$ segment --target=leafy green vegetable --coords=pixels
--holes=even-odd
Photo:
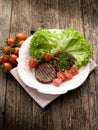
[[[63,54],[62,53],[59,57],[60,64],[60,68],[63,69],[69,69],[70,67],[69,63],[70,57],[70,56]]]
[[[29,51],[31,56],[37,58],[38,61],[41,61],[45,53],[45,52],[49,52],[54,48],[56,48],[59,40],[58,36],[58,32],[54,31],[52,32],[47,29],[42,30],[40,29],[38,30],[36,30],[38,31],[34,34],[32,39],[31,39]]]
[[[66,51],[72,55],[75,59],[75,65],[78,67],[85,66],[88,62],[90,58],[92,49],[91,50],[91,45],[85,40],[87,39],[84,39],[82,35],[74,29],[64,29],[66,30],[62,30],[60,34],[61,38],[60,44],[59,44],[55,50],[55,52],[58,52],[59,50],[62,51]]]
[[[91,50],[92,52],[91,45],[85,40],[87,39],[84,39],[82,35],[77,31],[75,29],[67,28],[68,29],[63,29],[63,30],[59,32],[57,31],[51,31],[47,29],[41,30],[43,29],[39,29],[38,32],[37,30],[33,36],[32,41],[31,39],[29,51],[31,56],[37,58],[38,61],[41,61],[43,57],[45,52],[49,52],[53,54],[54,54],[59,51],[65,51],[71,54],[75,59],[75,65],[78,67],[85,66],[89,61],[91,54]]]

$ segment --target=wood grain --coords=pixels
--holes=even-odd
[[[84,34],[86,39],[91,43],[89,44],[93,44],[92,45],[93,50],[92,57],[98,64],[97,56],[98,58],[98,46],[97,42],[98,38],[97,39],[98,31],[98,2],[96,0],[90,1],[90,0],[88,1],[82,0],[82,8],[83,24]],[[97,97],[98,99],[98,87],[96,86],[98,83],[98,78],[96,78],[96,77],[98,73],[98,68],[96,68],[96,71],[95,71],[89,76],[87,84],[88,84],[88,102],[89,116],[89,120],[90,124],[89,125],[90,129],[94,129],[97,130],[98,128],[98,101]]]
[[[64,94],[59,97],[45,108],[44,109],[40,108],[36,102],[27,94],[14,78],[11,74],[5,74],[0,71],[0,130],[58,130],[98,130],[98,72],[98,67],[96,70],[92,72],[84,83],[78,88],[72,91],[70,91],[66,94]],[[92,44],[93,50],[92,57],[98,64],[98,43],[97,45],[98,37],[97,39],[98,31],[98,4],[97,0],[57,0],[13,0],[0,0],[0,45],[3,45],[3,41],[10,36],[14,36],[18,32],[25,32],[29,36],[31,30],[36,30],[39,28],[61,28],[72,27],[76,29],[83,34],[86,39]]]
[[[86,125],[87,123],[87,111],[85,111],[83,104],[82,106],[82,101],[81,97],[82,97],[81,89],[83,86],[83,85],[81,86],[77,89],[73,91],[70,92],[62,97],[63,102],[62,109],[62,129],[73,130],[85,130],[83,129],[89,130],[88,126]],[[77,29],[77,30],[83,34],[83,27],[82,29],[83,23],[81,15],[81,7],[80,9],[81,4],[78,0],[72,1],[74,0],[68,0],[70,1],[62,0],[64,1],[59,1],[59,20],[60,28],[67,28],[69,27]],[[85,96],[83,100],[85,100],[86,97]],[[84,119],[85,121],[85,122],[83,121]],[[62,19],[63,17],[63,21]]]
[[[29,124],[29,120],[30,120],[32,120],[32,117],[30,118],[31,110],[32,106],[33,106],[31,98],[28,95],[20,86],[14,79],[11,75],[9,75],[8,74],[7,79],[6,92],[7,90],[6,97],[6,109],[5,122],[4,129],[6,130],[23,129],[25,130],[30,129],[31,125],[32,125],[31,123]],[[30,33],[30,27],[31,29],[30,22],[30,13],[29,15],[30,9],[29,0],[21,1],[19,1],[15,0],[17,1],[12,1],[12,8],[11,23],[10,32],[10,36],[15,36],[15,34],[19,32],[23,32],[27,34],[29,37]],[[24,9],[24,4],[27,7],[25,8]],[[31,106],[30,104],[31,102]],[[27,119],[29,119],[28,121]]]
[[[11,4],[10,0],[8,4],[7,1],[7,0],[4,1],[0,0],[0,46],[3,46],[4,44],[5,39],[9,36],[10,24],[11,10]],[[6,87],[6,74],[4,74],[0,69],[0,130],[4,129],[3,128],[4,120],[5,110],[5,106],[6,102],[5,101]]]

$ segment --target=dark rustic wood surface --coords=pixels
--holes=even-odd
[[[37,104],[25,91],[11,75],[12,74],[6,74],[0,71],[0,130],[98,130],[98,68],[96,68],[89,76],[85,82],[78,88],[63,95],[62,95],[50,104],[44,109],[40,108]],[[31,30],[35,30],[40,27],[41,28],[60,28],[73,27],[82,33],[87,40],[92,44],[93,50],[92,58],[98,63],[98,0],[0,0],[0,45],[2,45],[6,38],[10,36],[14,36],[16,33],[21,31],[26,33],[29,37]]]

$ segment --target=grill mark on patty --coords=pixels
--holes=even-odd
[[[37,68],[35,70],[35,76],[37,80],[43,83],[48,83],[52,81],[56,76],[56,71],[52,65],[47,63],[42,63],[40,64],[39,64]]]
[[[39,74],[39,76],[41,80],[45,78],[48,80],[49,80],[49,75],[48,71],[45,71],[47,70],[43,67],[45,67],[44,64],[42,69],[42,65],[38,67],[40,68],[38,70],[40,75],[41,74],[40,76]]]

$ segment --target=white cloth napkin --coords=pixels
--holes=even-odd
[[[44,108],[50,103],[54,100],[59,96],[61,95],[52,95],[48,94],[50,95],[46,94],[40,93],[36,90],[32,88],[31,88],[24,84],[24,83],[20,78],[17,71],[17,67],[16,67],[12,69],[10,73],[11,73],[20,84],[31,97],[40,105],[40,107]],[[91,71],[90,72],[96,68],[97,66],[97,65],[91,58],[90,63],[90,69]]]

